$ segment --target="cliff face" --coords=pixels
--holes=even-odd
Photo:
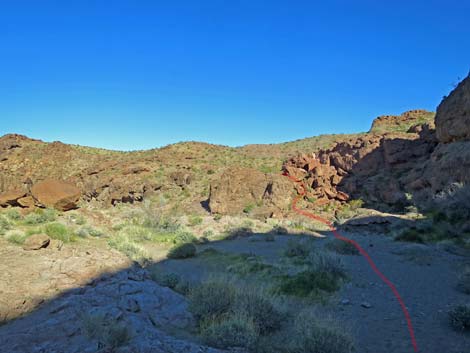
[[[470,140],[470,76],[468,76],[441,102],[437,109],[436,120],[436,127],[437,137],[440,142],[445,143],[460,141],[466,141]]]

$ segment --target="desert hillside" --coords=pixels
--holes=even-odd
[[[184,142],[144,151],[120,152],[54,142],[50,143],[15,134],[0,137],[0,352],[44,352],[130,352],[347,353],[403,353],[413,351],[413,343],[426,353],[469,353],[470,306],[470,75],[442,100],[435,113],[416,109],[397,116],[387,115],[374,119],[368,132],[345,135],[325,135],[272,145],[249,145],[236,148],[197,142]],[[408,309],[416,342],[412,341],[400,306],[386,281],[377,276],[363,256],[364,251],[399,290]],[[338,239],[338,232],[350,241]]]

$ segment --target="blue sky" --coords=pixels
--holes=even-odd
[[[259,1],[255,0],[211,1],[97,1],[28,1],[16,0],[0,2],[0,135],[13,132],[48,141],[60,140],[65,142],[124,150],[151,148],[185,140],[195,140],[230,145],[281,142],[324,133],[367,131],[374,116],[384,114],[397,114],[409,109],[420,108],[434,110],[442,98],[470,69],[470,28],[468,21],[470,1],[351,1]]]

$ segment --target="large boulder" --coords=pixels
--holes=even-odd
[[[18,204],[18,200],[22,198],[26,195],[26,191],[19,189],[15,189],[0,194],[0,206],[2,207],[13,206],[17,206]]]
[[[248,207],[252,207],[261,202],[268,183],[267,175],[255,169],[232,167],[226,169],[217,180],[212,183],[210,189],[209,204],[210,212],[222,214],[237,214],[242,212]]]
[[[73,184],[63,181],[49,179],[37,183],[32,186],[31,191],[32,196],[41,204],[48,207],[52,207],[62,211],[65,211],[77,208],[77,203],[81,195],[80,190]]]
[[[47,235],[43,234],[35,234],[33,235],[32,235],[26,239],[23,245],[23,249],[28,251],[33,250],[38,250],[42,248],[46,248],[49,244],[50,243],[50,239]]]
[[[445,143],[463,140],[470,140],[470,76],[468,76],[441,102],[437,109],[436,120],[436,128],[437,136],[439,141]]]

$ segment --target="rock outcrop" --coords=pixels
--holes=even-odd
[[[156,353],[179,352],[197,353],[201,352],[216,353],[220,351],[186,340],[173,337],[168,332],[192,328],[194,319],[187,309],[188,305],[186,299],[168,288],[157,285],[145,270],[133,265],[124,255],[112,250],[67,246],[61,251],[47,248],[37,252],[26,252],[19,247],[1,243],[0,255],[3,260],[0,265],[0,339],[2,352],[17,353],[50,352],[71,353],[94,352],[152,352]],[[121,337],[109,337],[107,328],[112,326],[121,328]],[[120,339],[120,347],[113,347],[113,340]]]
[[[440,142],[445,143],[453,142],[457,141],[470,140],[470,75],[465,79],[459,83],[457,87],[441,102],[437,109],[436,120],[436,127],[437,137]]]
[[[62,181],[48,179],[35,184],[32,186],[31,191],[32,196],[37,202],[46,207],[52,207],[62,211],[66,211],[77,208],[77,203],[81,194],[80,190],[74,185],[70,183]]]

